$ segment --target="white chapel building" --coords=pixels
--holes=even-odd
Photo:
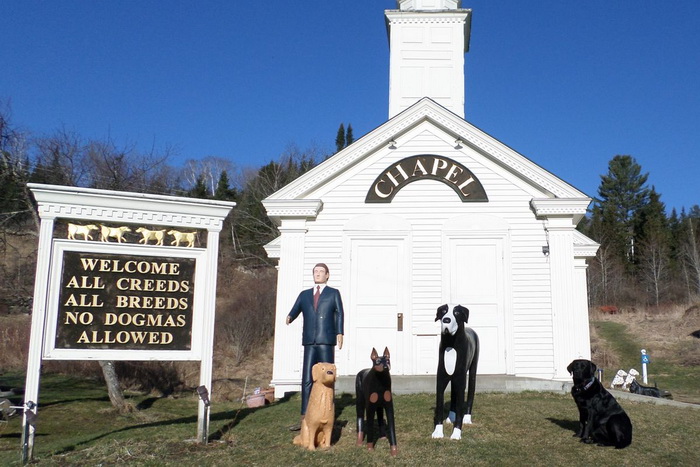
[[[279,259],[272,386],[277,396],[300,389],[302,359],[301,318],[287,327],[284,320],[300,291],[313,285],[311,270],[316,263],[325,262],[330,268],[330,285],[341,290],[345,312],[344,348],[335,351],[338,375],[352,375],[369,366],[371,348],[390,349],[393,375],[428,375],[436,373],[440,326],[434,321],[437,307],[446,303],[459,303],[470,309],[469,325],[477,331],[481,345],[478,373],[558,380],[570,380],[566,367],[573,358],[590,358],[585,259],[594,256],[599,245],[575,230],[591,198],[464,119],[464,57],[469,48],[471,13],[457,0],[397,0],[397,9],[385,11],[390,43],[389,120],[263,201],[269,217],[279,226],[280,236],[265,247],[270,257]]]

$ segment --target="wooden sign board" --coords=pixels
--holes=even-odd
[[[23,456],[25,462],[31,459],[35,427],[27,422],[36,415],[42,359],[67,360],[200,360],[200,388],[211,391],[214,324],[219,234],[224,220],[236,203],[221,201],[39,184],[28,184],[37,202],[41,220],[25,393]],[[200,442],[207,442],[209,398],[199,400],[197,437]]]
[[[197,262],[202,260],[203,252],[199,250],[89,243],[79,243],[54,240],[53,247],[43,358],[65,360],[99,359],[104,360],[197,360],[201,358],[202,328],[202,295],[204,287],[197,287]]]

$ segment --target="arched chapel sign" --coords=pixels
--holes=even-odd
[[[487,202],[488,198],[482,185],[473,173],[463,165],[449,158],[442,156],[425,154],[408,157],[388,167],[375,179],[367,193],[365,203],[390,203],[396,194],[405,186],[416,181],[427,179],[436,180],[444,183],[452,188],[463,202]]]

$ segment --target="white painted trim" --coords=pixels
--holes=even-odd
[[[452,10],[461,8],[461,0],[432,0],[428,1],[424,0],[397,0],[397,5],[401,11],[429,10]]]
[[[282,222],[282,219],[290,218],[309,219],[315,219],[323,205],[322,201],[318,199],[276,199],[268,198],[262,201],[263,205],[266,209],[268,217],[279,226]]]
[[[580,232],[576,230],[573,232],[574,244],[574,253],[576,257],[595,257],[600,246],[600,244],[594,241],[585,235]]]
[[[559,217],[571,219],[572,225],[575,226],[585,216],[588,206],[591,202],[591,198],[581,197],[579,198],[532,198],[531,205],[537,217],[550,218]]]
[[[273,365],[273,371],[271,383],[275,390],[275,397],[283,397],[288,392],[301,390],[301,352],[302,320],[298,319],[287,326],[286,318],[298,295],[303,289],[304,277],[305,246],[307,229],[305,218],[282,218],[280,227],[279,248],[280,261],[278,266],[275,320],[275,335]],[[306,273],[311,275],[311,269]]]
[[[126,192],[29,183],[29,186],[39,206],[39,213],[42,218],[58,218],[88,220],[97,219],[107,222],[123,222],[179,226],[220,231],[225,218],[236,203],[232,202]]]
[[[273,240],[264,246],[269,258],[280,260],[281,241],[281,237],[278,237]]]
[[[53,234],[54,218],[42,218],[40,226],[34,294],[33,299],[31,329],[29,344],[27,370],[25,385],[24,402],[26,408],[30,402],[35,405],[32,411],[36,416],[38,409],[38,401],[41,366],[41,351],[43,344],[44,336],[42,331],[46,317],[46,303],[48,292],[48,283],[46,279],[49,275],[52,254],[51,241]],[[22,444],[28,446],[27,459],[31,460],[33,456],[34,435],[36,430],[35,424],[30,424],[27,431],[23,429]],[[25,412],[22,423],[23,427],[27,427],[27,417]]]

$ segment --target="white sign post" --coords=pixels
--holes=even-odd
[[[650,361],[649,355],[648,355],[646,350],[645,349],[641,349],[641,355],[642,371],[643,381],[646,386],[648,383],[648,377],[647,366]]]
[[[200,361],[200,386],[211,392],[214,325],[219,236],[224,220],[235,204],[231,202],[38,184],[28,184],[37,202],[41,220],[25,392],[25,411],[22,442],[23,463],[32,459],[41,363],[43,359],[68,360],[127,360]],[[206,444],[208,435],[209,399],[199,399],[197,440]]]

